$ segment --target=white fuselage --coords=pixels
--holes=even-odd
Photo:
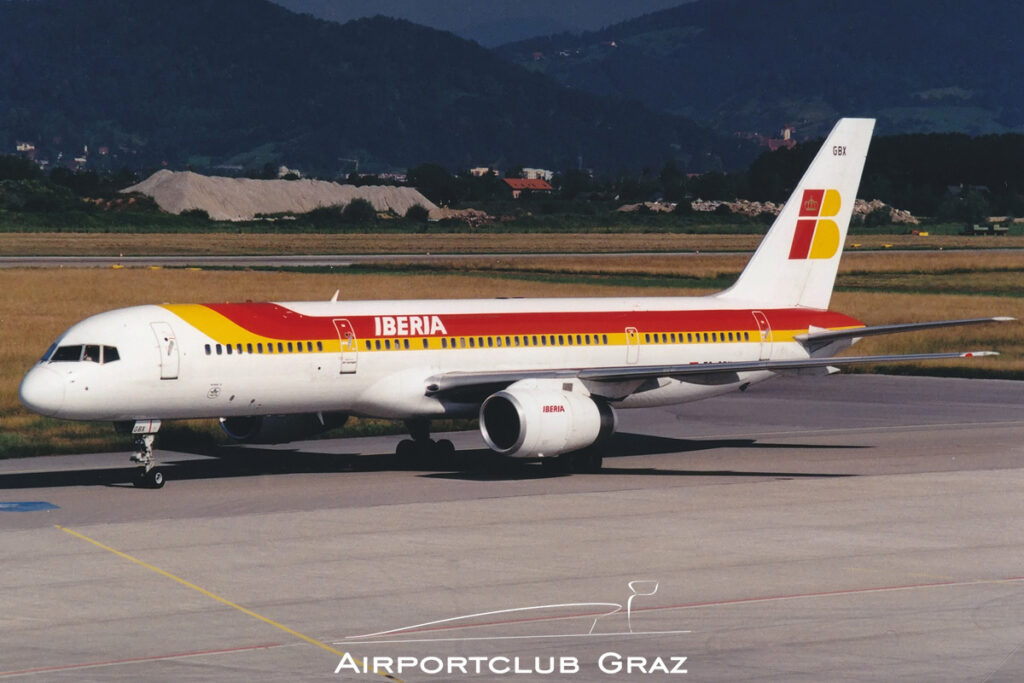
[[[525,371],[803,358],[809,353],[792,336],[809,329],[857,326],[857,321],[828,311],[747,309],[709,297],[690,298],[435,300],[157,306],[142,306],[101,313],[72,326],[57,342],[59,349],[29,372],[22,385],[23,402],[40,413],[69,419],[118,421],[327,412],[406,419],[475,414],[480,402],[433,396],[428,390],[431,377],[451,373]],[[658,378],[614,401],[622,408],[682,402],[719,394],[772,376],[757,370],[710,382]],[[116,348],[117,360],[71,359],[76,347]]]

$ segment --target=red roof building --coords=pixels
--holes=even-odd
[[[504,181],[512,190],[513,199],[518,199],[523,191],[540,192],[551,192],[553,189],[551,185],[545,181],[540,179],[505,178]]]

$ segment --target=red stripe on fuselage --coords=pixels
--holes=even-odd
[[[640,331],[685,331],[756,330],[757,326],[750,310],[640,311],[479,313],[435,313],[428,310],[416,314],[389,317],[439,317],[448,336],[505,335],[520,334],[588,334],[620,331],[633,326]],[[377,334],[374,316],[348,316],[341,305],[337,314],[329,316],[306,316],[278,304],[268,303],[206,304],[205,305],[251,333],[270,338],[288,340],[330,339],[338,336],[332,320],[345,317],[353,326],[357,337],[393,336]],[[858,321],[841,313],[801,309],[762,310],[773,329],[786,330],[806,329],[810,326],[822,328],[845,328],[863,325]],[[437,332],[414,336],[443,336]]]

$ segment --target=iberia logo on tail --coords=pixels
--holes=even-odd
[[[806,189],[803,194],[799,215],[789,257],[791,260],[814,259],[829,259],[837,253],[839,246],[839,228],[835,221],[830,219],[838,214],[841,204],[840,193],[834,189]]]

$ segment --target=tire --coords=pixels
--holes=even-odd
[[[415,461],[418,449],[415,442],[410,439],[404,439],[398,443],[395,451],[396,463],[400,466],[409,466]]]

